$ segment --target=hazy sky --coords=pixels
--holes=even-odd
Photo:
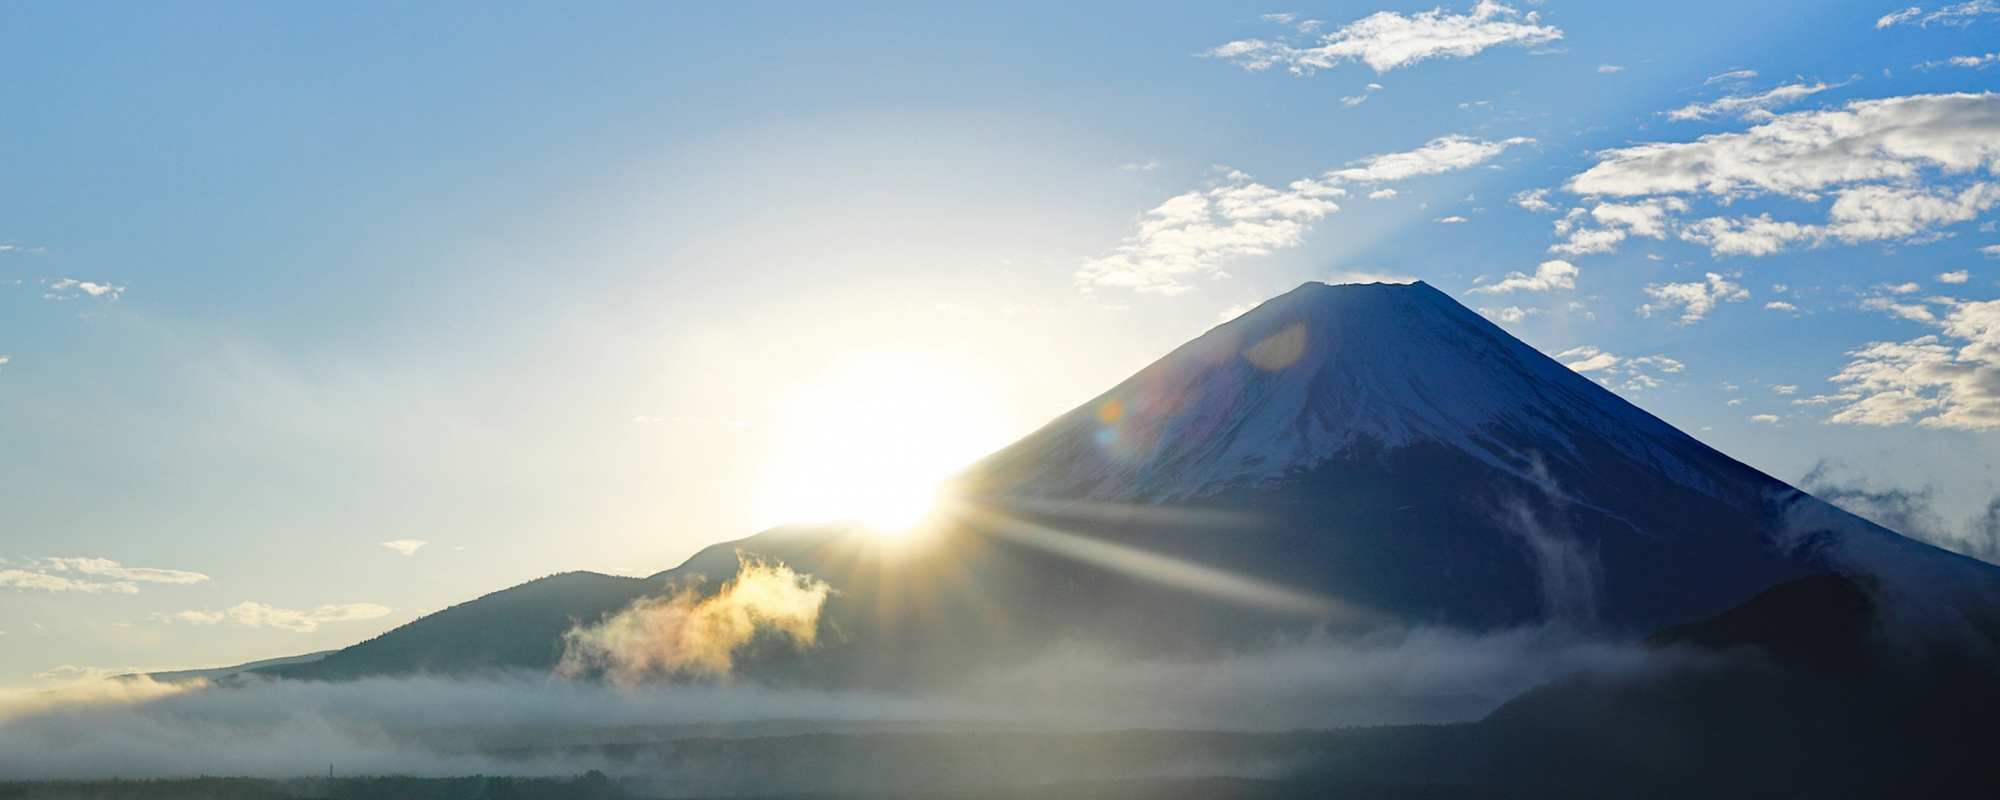
[[[44,682],[106,669],[208,666],[344,646],[453,603],[557,571],[653,573],[708,545],[795,518],[894,517],[929,480],[1021,435],[1237,311],[1307,280],[1423,279],[1715,447],[1788,481],[1816,467],[1848,484],[1930,491],[1932,536],[1963,532],[1995,493],[2000,417],[2000,95],[2000,8],[1991,3],[1534,3],[1498,4],[895,4],[7,4],[0,24],[0,501],[0,683]]]

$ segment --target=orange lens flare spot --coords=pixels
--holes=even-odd
[[[1123,417],[1125,412],[1122,403],[1118,400],[1114,399],[1103,404],[1097,409],[1096,416],[1101,423],[1109,425],[1118,423]]]

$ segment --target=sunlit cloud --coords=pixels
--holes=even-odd
[[[419,549],[426,545],[428,541],[409,539],[402,539],[393,541],[380,543],[383,546],[395,550],[406,556],[412,555]]]
[[[1848,354],[1854,359],[1830,380],[1843,386],[1839,392],[1793,401],[1800,405],[1825,405],[1831,409],[1829,422],[1865,426],[1892,426],[1912,423],[1929,428],[1984,430],[2000,426],[2000,301],[1965,301],[1945,296],[1901,302],[1875,297],[1862,306],[1937,328],[1940,332],[1901,342],[1873,342]]]
[[[733,670],[735,654],[760,631],[776,632],[798,647],[810,647],[816,642],[820,610],[833,589],[828,584],[778,563],[766,563],[739,553],[739,571],[714,594],[704,598],[691,586],[663,596],[644,598],[600,623],[572,628],[564,637],[565,651],[555,673],[575,678],[599,670],[619,685],[635,685],[649,679],[682,676],[724,677]]]
[[[1230,59],[1247,70],[1260,71],[1282,63],[1295,75],[1307,75],[1351,61],[1360,61],[1380,73],[1437,58],[1468,58],[1489,47],[1504,45],[1525,46],[1543,44],[1563,38],[1563,32],[1553,26],[1540,26],[1537,12],[1521,13],[1512,7],[1489,0],[1480,0],[1468,14],[1452,14],[1440,8],[1408,15],[1384,10],[1317,36],[1316,43],[1300,46],[1289,41],[1237,40],[1200,54]],[[1301,24],[1299,32],[1309,35],[1316,33],[1316,22]],[[1290,18],[1267,20],[1290,24]]]

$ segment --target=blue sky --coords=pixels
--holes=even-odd
[[[345,645],[449,604],[558,570],[652,573],[707,545],[790,519],[866,512],[839,503],[878,484],[913,485],[1025,433],[1240,309],[1308,280],[1424,279],[1709,444],[1783,479],[1913,491],[1921,534],[1965,548],[1992,496],[2000,407],[1999,204],[2000,9],[1989,3],[1581,3],[1493,4],[797,5],[205,4],[9,4],[0,83],[0,551],[0,683],[57,680],[108,669],[206,666]]]

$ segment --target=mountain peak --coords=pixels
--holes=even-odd
[[[1407,284],[1304,284],[1212,329],[1111,390],[974,468],[983,478],[982,493],[1132,502],[1159,502],[1205,496],[1232,486],[1270,484],[1350,452],[1363,441],[1393,449],[1419,442],[1442,443],[1531,482],[1546,484],[1547,461],[1580,462],[1584,447],[1605,445],[1692,488],[1710,492],[1709,480],[1686,462],[1700,443],[1527,345],[1442,292],[1421,282]]]

